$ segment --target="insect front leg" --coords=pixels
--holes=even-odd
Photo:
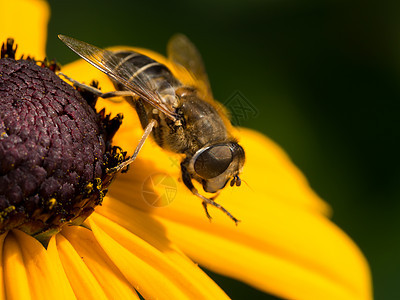
[[[145,128],[142,136],[134,152],[130,158],[117,166],[106,170],[107,173],[110,174],[115,173],[121,170],[126,167],[134,161],[139,153],[139,152],[143,146],[146,140],[155,126],[157,126],[158,122],[156,120],[152,119]]]
[[[196,196],[202,199],[202,204],[204,208],[207,217],[211,220],[212,218],[208,211],[207,205],[211,205],[217,208],[223,212],[231,219],[235,222],[235,226],[236,225],[241,221],[236,218],[227,210],[221,205],[213,200],[213,198],[210,199],[200,194],[193,184],[192,181],[190,174],[185,165],[185,161],[184,160],[181,164],[182,179],[187,188]],[[216,196],[218,196],[218,192]]]

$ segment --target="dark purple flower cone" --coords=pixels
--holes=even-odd
[[[115,166],[126,158],[119,148],[111,146],[111,139],[119,127],[122,119],[120,115],[112,119],[102,111],[98,113],[93,109],[96,98],[88,94],[89,105],[80,93],[62,80],[49,68],[39,66],[32,60],[15,60],[4,50],[0,61],[0,233],[17,228],[42,240],[59,231],[63,224],[79,224],[93,212],[95,206],[99,205],[113,176],[106,173],[106,169]]]

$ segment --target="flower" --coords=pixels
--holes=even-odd
[[[108,186],[115,174],[107,174],[106,169],[114,167],[125,159],[118,147],[112,147],[111,140],[121,123],[121,118],[117,117],[111,120],[104,114],[104,110],[96,114],[94,109],[96,97],[92,95],[85,100],[80,93],[58,77],[52,70],[58,69],[56,63],[42,62],[40,67],[33,59],[15,59],[15,49],[11,38],[3,45],[0,59],[0,103],[1,107],[0,146],[1,151],[0,204],[1,215],[0,234],[12,229],[19,229],[35,237],[45,245],[50,237],[66,223],[80,225],[102,200]]]
[[[246,152],[247,159],[242,178],[249,186],[225,189],[217,200],[243,221],[237,227],[223,214],[211,208],[212,222],[207,221],[199,201],[180,182],[179,156],[167,153],[148,140],[127,174],[119,174],[102,203],[87,220],[84,226],[66,226],[51,239],[46,249],[34,238],[18,230],[13,230],[1,235],[0,294],[4,298],[119,298],[123,299],[138,298],[137,292],[145,298],[175,299],[180,298],[199,298],[220,299],[228,297],[196,264],[242,281],[263,291],[286,298],[307,299],[372,299],[369,268],[361,252],[348,236],[327,219],[329,208],[309,187],[304,177],[279,147],[267,138],[251,130],[239,129],[237,133]],[[0,1],[0,41],[13,36],[22,51],[36,57],[43,57],[49,11],[44,1]],[[142,133],[135,111],[124,101],[99,100],[98,107],[106,107],[107,112],[124,113],[124,121],[113,142],[127,150],[134,149]],[[80,60],[63,67],[63,72],[76,80],[87,83],[96,78],[104,91],[113,90],[107,76]],[[145,200],[152,202],[162,186],[150,184],[168,182],[173,201],[156,202],[151,206]],[[145,54],[164,59],[155,53],[142,49]],[[155,192],[147,198],[145,191]]]

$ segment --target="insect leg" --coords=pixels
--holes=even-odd
[[[134,152],[130,158],[117,166],[106,170],[107,173],[110,174],[115,173],[121,170],[126,167],[133,162],[136,158],[138,154],[152,130],[158,123],[156,120],[152,119],[146,127],[145,126],[144,132]]]
[[[184,162],[181,163],[182,179],[187,188],[196,196],[202,199],[202,204],[205,210],[206,216],[211,220],[212,218],[209,213],[208,210],[207,205],[211,205],[217,208],[223,212],[231,219],[235,222],[236,225],[241,221],[236,218],[227,210],[221,205],[217,203],[211,199],[207,198],[199,193],[197,189],[195,188],[193,184],[189,173],[187,170],[186,166],[184,166]]]
[[[198,192],[195,188],[195,191],[192,191],[192,193],[203,200],[202,204],[205,209],[206,213],[206,214],[210,219],[210,216],[208,212],[207,205],[211,205],[219,209],[223,212],[236,223],[234,224],[236,225],[241,221],[236,218],[227,210],[221,205],[210,199],[209,199],[198,193]]]
[[[203,201],[202,204],[205,211],[206,215],[211,222],[211,220],[212,218],[208,211],[207,204],[207,203]]]
[[[121,96],[136,96],[136,94],[130,91],[113,91],[105,93],[104,93],[99,89],[96,88],[77,81],[66,75],[61,72],[57,74],[62,76],[72,83],[74,87],[80,88],[84,90],[88,91],[99,97],[103,98],[103,99],[116,97]]]

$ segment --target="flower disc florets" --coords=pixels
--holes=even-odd
[[[58,231],[64,223],[80,223],[93,212],[93,208],[101,202],[107,187],[112,178],[105,170],[118,164],[124,157],[124,153],[111,146],[110,141],[121,123],[121,115],[110,120],[109,115],[105,116],[103,109],[99,114],[93,108],[96,100],[92,97],[89,104],[76,90],[58,77],[47,64],[40,66],[33,60],[14,60],[15,48],[8,42],[7,47],[3,46],[0,62],[0,233],[10,229],[17,228],[37,237],[48,236]]]

